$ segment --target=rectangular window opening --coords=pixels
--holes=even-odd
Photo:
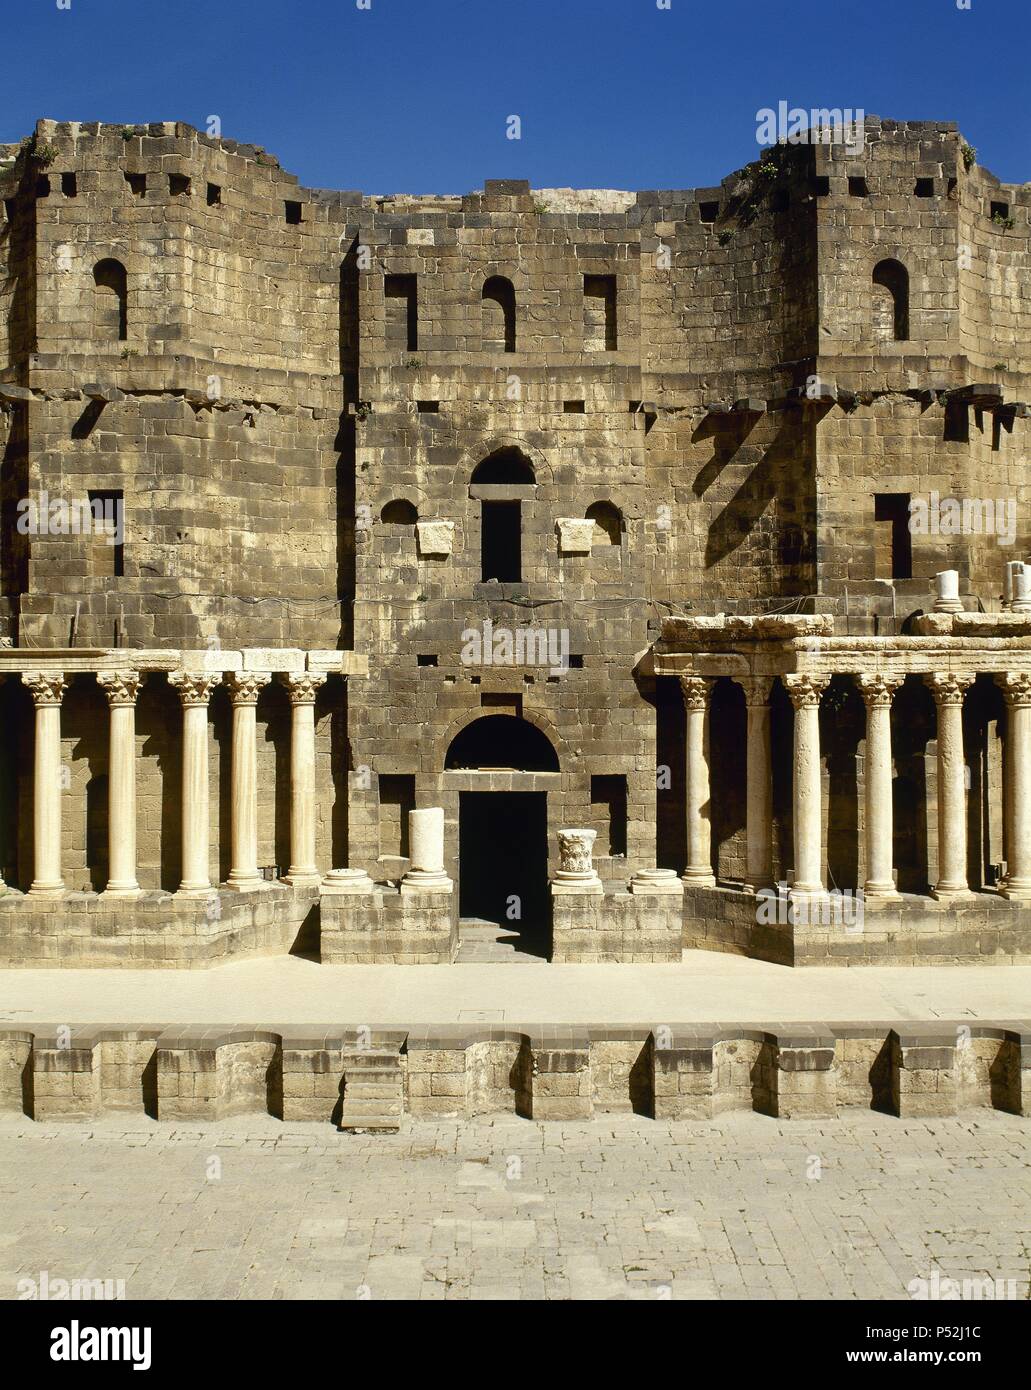
[[[147,175],[139,173],[127,173],[125,175],[125,179],[129,186],[133,196],[139,198],[145,197],[147,188]]]
[[[169,174],[169,191],[172,196],[182,196],[189,195],[191,191],[191,179],[187,176],[176,174]]]
[[[612,275],[584,275],[584,347],[586,351],[614,351],[617,347],[617,298],[616,277]]]
[[[37,179],[36,188],[36,195],[37,199],[47,198],[50,194],[51,190],[50,180],[48,176],[42,175]]]
[[[990,206],[990,215],[993,220],[997,218],[1006,220],[1009,216],[1009,206],[1008,202],[1000,201],[991,201]]]
[[[380,774],[378,778],[379,794],[379,857],[409,858],[409,813],[415,809],[415,777],[411,774]]]
[[[912,579],[912,537],[910,527],[910,509],[911,495],[907,493],[875,493],[875,577],[881,579]]]
[[[61,175],[61,190],[63,195],[67,197],[77,197],[77,175],[73,172],[68,172]]]
[[[627,780],[624,775],[591,775],[591,791],[592,817],[598,831],[598,845],[601,853],[611,856],[627,856]]]
[[[288,225],[300,225],[302,222],[302,205],[300,202],[287,200],[284,205],[285,209],[285,220]]]
[[[124,497],[122,490],[88,490],[90,517],[88,571],[91,577],[124,577],[124,534],[125,530]]]
[[[420,400],[416,402],[418,413],[439,413],[439,401],[431,400]]]
[[[915,196],[923,198],[930,198],[934,196],[934,179],[929,177],[916,178],[914,192]]]
[[[857,176],[850,176],[848,179],[848,192],[850,196],[857,197],[864,197],[868,196],[869,192],[867,181],[865,177]]]
[[[718,201],[704,201],[699,204],[699,215],[700,221],[704,224],[712,224],[716,222],[718,218],[720,209],[720,205]]]
[[[521,505],[519,501],[482,501],[481,506],[481,576],[482,582],[521,582]]]
[[[829,195],[830,191],[830,181],[829,176],[814,176],[811,185],[814,195],[820,197]]]
[[[563,402],[563,409],[564,413],[577,413],[581,414],[585,413],[585,400],[567,400]]]
[[[435,654],[417,654],[417,665],[420,667],[438,667],[438,656]]]
[[[406,351],[415,351],[418,346],[417,276],[413,274],[387,274],[384,279],[384,292],[386,303],[386,338],[388,347],[399,348],[403,346]]]
[[[221,197],[222,191],[220,186],[212,183],[207,184],[206,200],[208,206],[217,206],[221,205]]]

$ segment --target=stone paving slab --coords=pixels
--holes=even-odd
[[[527,971],[498,964],[403,966],[330,966],[297,957],[278,957],[233,963],[206,970],[0,970],[0,1022],[68,1022],[137,1025],[141,1019],[161,1024],[273,1027],[338,1019],[343,1023],[403,1027],[456,1022],[486,1013],[497,1023],[612,1024],[657,1020],[742,1023],[747,1021],[821,1023],[911,1019],[1021,1019],[1031,1014],[1031,966],[809,968],[803,971],[719,953],[691,951],[680,964],[558,965]]]
[[[543,1125],[523,1120],[419,1123],[400,1135],[342,1136],[326,1126],[248,1117],[202,1129],[117,1117],[79,1127],[0,1119],[0,1298],[25,1296],[18,1280],[122,1279],[127,1299],[853,1299],[910,1299],[928,1279],[992,1281],[992,1292],[1027,1300],[1031,1275],[1031,1181],[1025,1123],[989,1111],[975,1119],[899,1122],[868,1114],[853,1123],[775,1120],[745,1113],[705,1125],[659,1124],[632,1116],[607,1117],[604,1123]]]

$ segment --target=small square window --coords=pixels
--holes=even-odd
[[[418,400],[416,403],[418,413],[439,413],[439,401],[433,400]]]
[[[848,179],[848,192],[850,196],[857,197],[864,197],[868,196],[869,191],[867,182],[865,177],[857,176],[850,176]]]
[[[709,224],[713,223],[718,219],[720,207],[719,202],[707,201],[699,204],[699,216],[702,223]]]
[[[147,183],[147,178],[146,174],[133,173],[126,173],[125,178],[134,197],[142,198],[146,195]]]
[[[51,189],[49,177],[44,175],[37,178],[36,189],[36,197],[39,199],[47,198],[50,194]]]
[[[925,177],[916,179],[914,191],[915,196],[923,198],[930,198],[934,196],[934,182],[933,178]]]
[[[222,191],[220,186],[212,183],[207,183],[207,189],[206,200],[208,206],[217,206],[221,205],[221,193]]]
[[[294,201],[285,201],[285,217],[288,225],[300,225],[302,221],[302,203]]]
[[[417,665],[420,667],[438,667],[438,656],[435,654],[417,654]]]
[[[169,174],[169,188],[171,196],[186,196],[190,194],[191,190],[191,181],[189,177],[176,174]]]
[[[990,215],[993,220],[998,219],[1005,219],[1009,217],[1009,203],[1001,201],[992,201],[990,204]]]
[[[824,175],[822,176],[815,176],[812,180],[812,190],[815,196],[819,197],[828,196],[830,192],[830,181],[829,176]]]
[[[61,190],[63,195],[67,197],[77,197],[77,175],[73,172],[61,174]]]
[[[563,409],[564,413],[577,413],[581,414],[585,413],[585,400],[574,399],[576,400],[567,400],[563,402]]]

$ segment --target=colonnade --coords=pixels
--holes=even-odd
[[[968,893],[966,783],[962,719],[964,695],[976,678],[976,672],[933,671],[921,674],[937,706],[938,878],[931,891],[935,898],[949,902]],[[903,674],[856,674],[854,678],[866,706],[865,806],[865,898],[891,901],[899,896],[894,884],[891,721],[892,699],[904,680]],[[821,764],[819,716],[821,698],[831,676],[792,672],[779,677],[794,707],[793,774],[794,896],[823,894]],[[1031,673],[1004,672],[993,674],[1008,707],[1004,778],[1005,833],[1008,873],[1000,891],[1014,900],[1031,898]],[[747,725],[746,822],[746,886],[756,890],[772,886],[772,780],[769,699],[775,677],[734,677],[745,692]],[[686,714],[687,884],[714,884],[708,809],[710,798],[709,714],[714,677],[680,676]]]
[[[109,711],[109,759],[108,798],[109,875],[104,895],[114,898],[134,897],[141,891],[137,878],[136,831],[136,699],[142,683],[141,672],[130,669],[98,671],[96,679],[106,695]],[[35,709],[34,779],[34,874],[29,896],[58,898],[65,890],[61,865],[61,703],[67,684],[63,673],[24,670],[20,677],[32,696]],[[182,865],[180,894],[200,897],[210,892],[209,847],[208,710],[210,697],[223,675],[182,670],[168,674],[182,705]],[[242,892],[256,888],[263,882],[258,865],[256,706],[260,692],[272,680],[272,672],[234,671],[226,677],[232,711],[230,791],[231,865],[226,887]],[[311,885],[321,880],[316,864],[315,700],[326,673],[305,671],[280,674],[291,704],[290,811],[290,864],[286,882]]]

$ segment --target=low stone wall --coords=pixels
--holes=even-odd
[[[683,907],[681,893],[671,894],[618,891],[592,894],[563,893],[552,898],[552,960],[563,963],[645,963],[679,961],[682,953]]]
[[[924,1024],[781,1025],[775,1028],[677,1026],[526,1028],[445,1026],[412,1030],[307,1028],[293,1029],[0,1029],[0,1111],[45,1120],[89,1120],[109,1111],[137,1112],[161,1121],[205,1122],[248,1113],[271,1114],[286,1121],[328,1121],[342,1130],[397,1130],[407,1119],[455,1118],[507,1113],[537,1120],[578,1121],[609,1113],[633,1112],[664,1120],[710,1120],[732,1110],[750,1110],[780,1118],[836,1118],[868,1108],[906,1118],[936,1117],[989,1107],[1024,1116],[1031,1114],[1031,1024],[947,1023]]]
[[[683,948],[728,952],[783,965],[804,966],[871,966],[1017,964],[1031,964],[1031,905],[989,893],[974,894],[969,901],[940,903],[930,898],[905,895],[899,903],[886,905],[865,902],[861,926],[758,920],[760,901],[755,895],[736,888],[702,888],[685,886],[683,910]]]
[[[37,898],[11,891],[0,897],[0,968],[205,968],[237,958],[288,954],[297,943],[308,938],[317,946],[318,890],[274,884],[255,892],[214,891],[199,899],[162,892],[146,892],[133,899],[109,899],[95,893],[69,893],[58,899]]]
[[[413,890],[406,886],[400,890],[380,887],[365,893],[323,894],[321,901],[321,961],[327,964],[446,964],[454,959],[458,944],[457,899],[451,891]]]

